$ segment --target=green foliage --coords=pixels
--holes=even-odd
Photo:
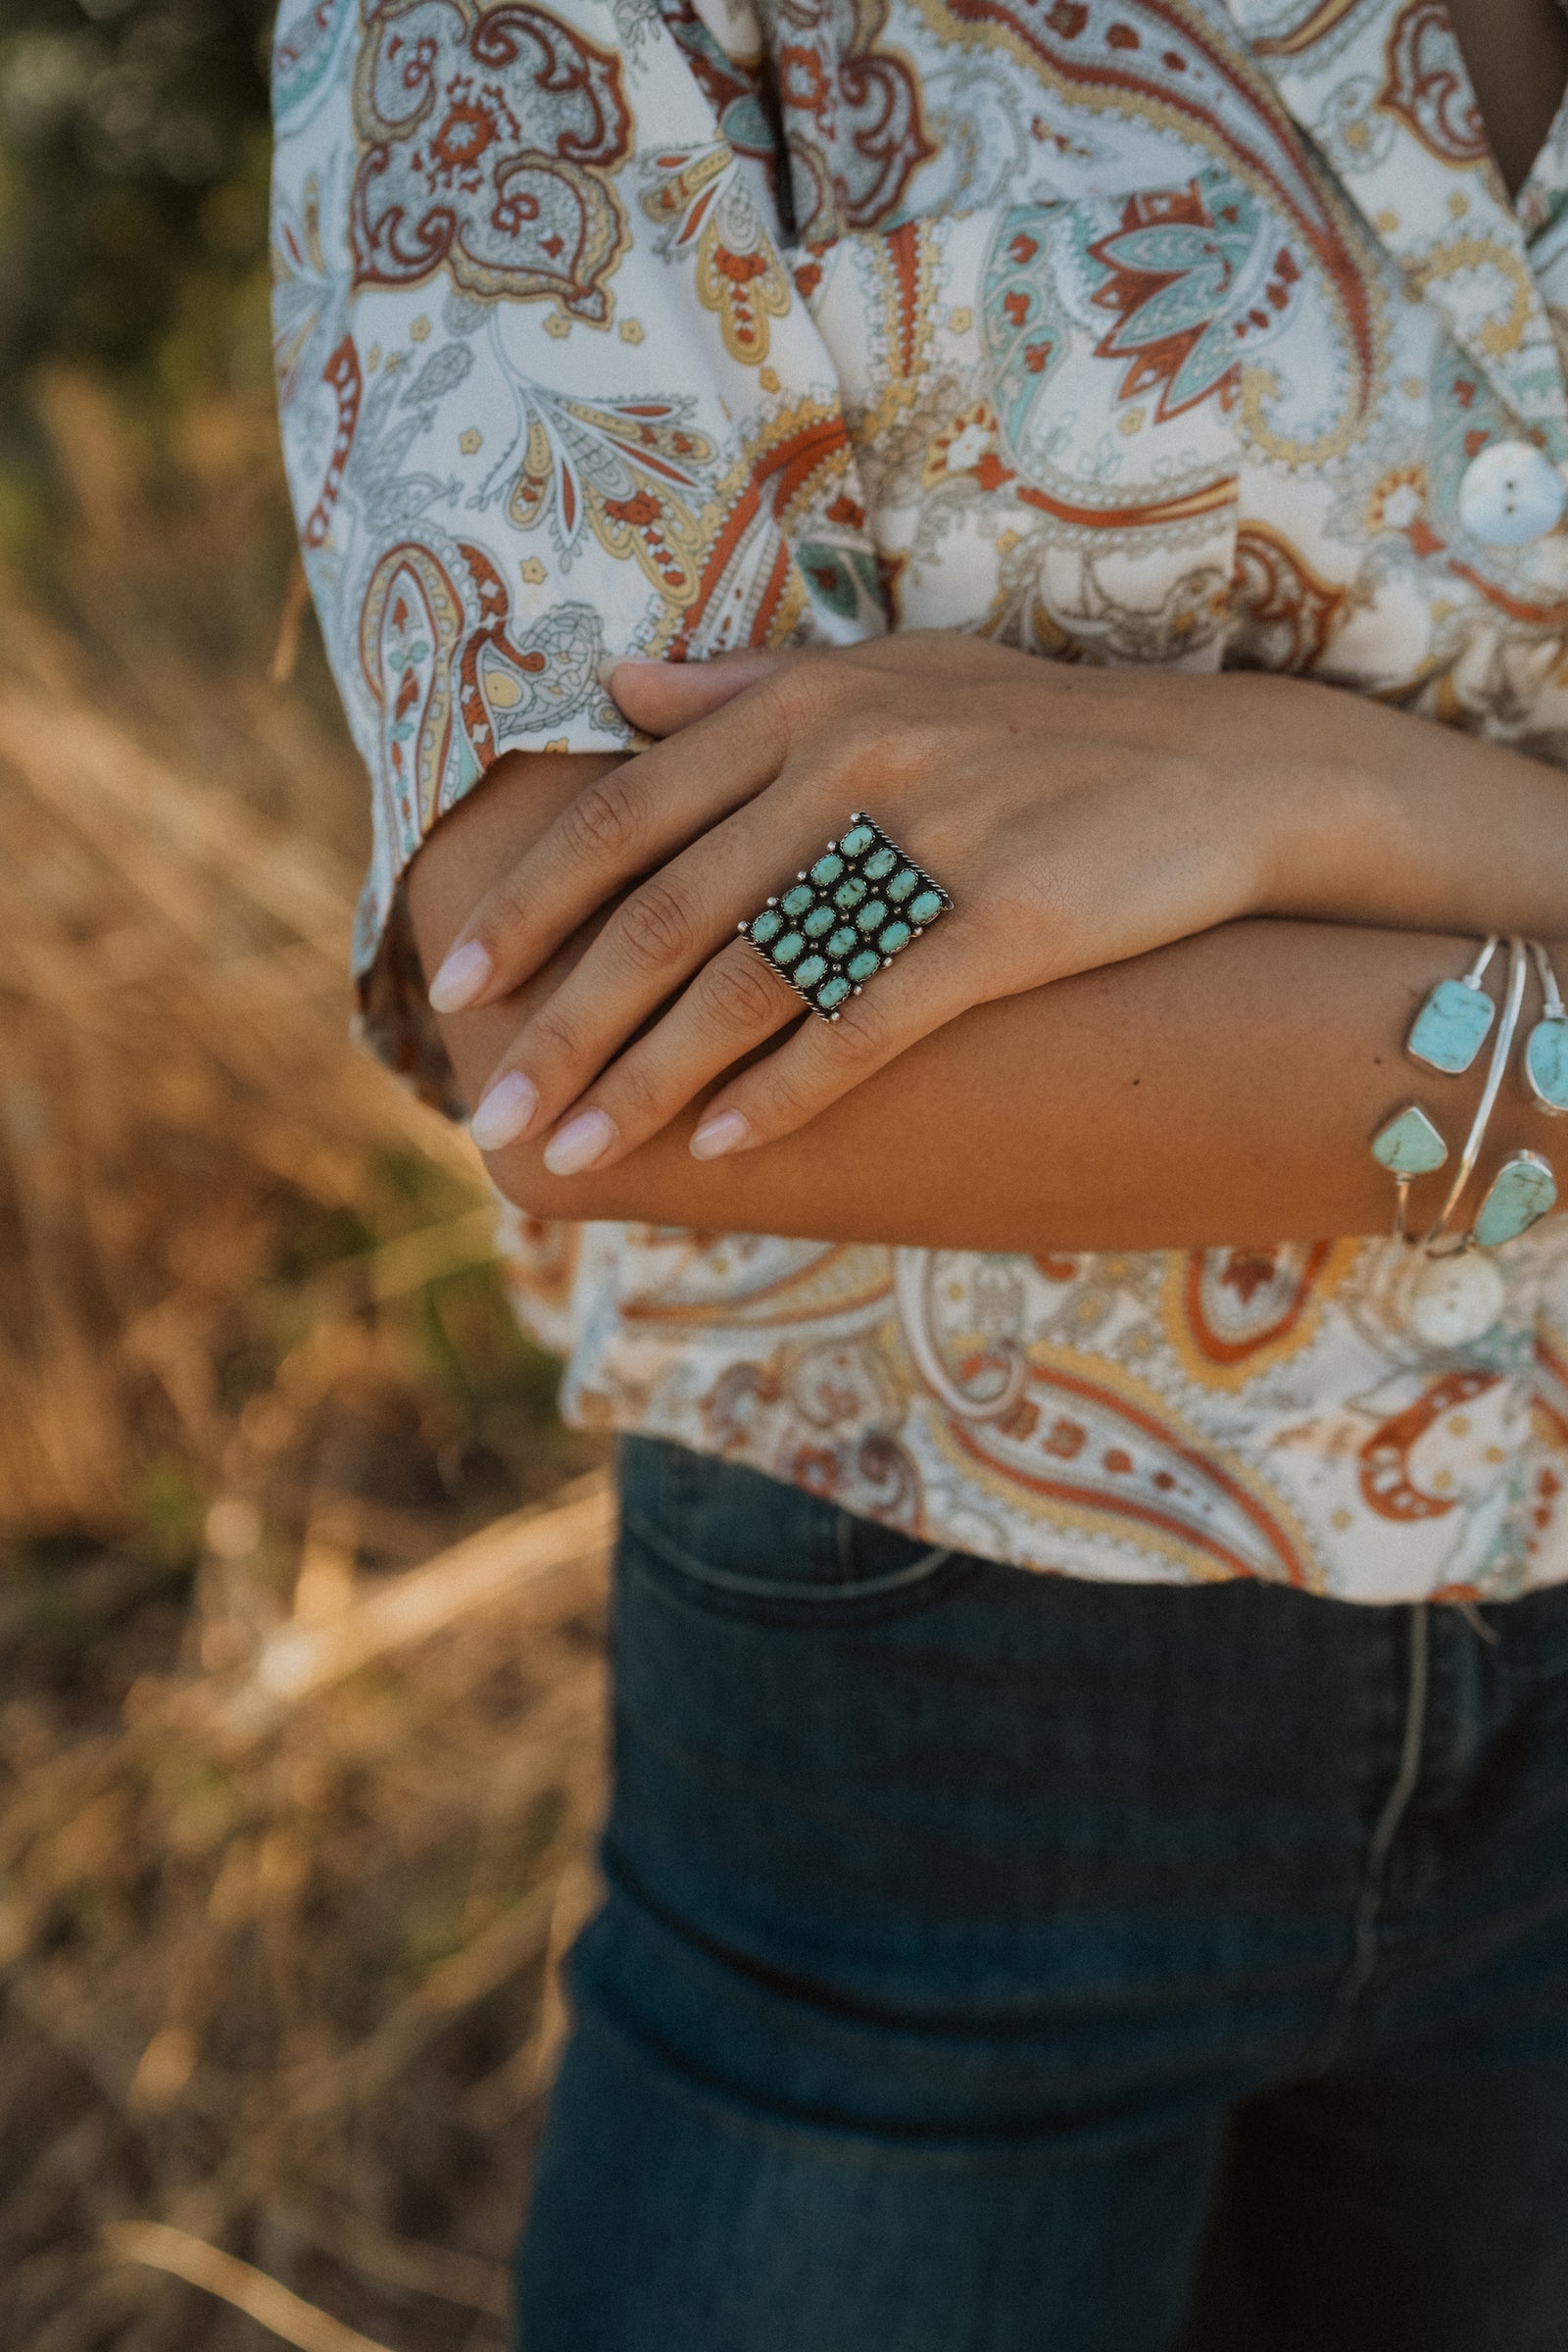
[[[274,0],[6,0],[0,45],[0,379],[13,386],[41,361],[64,361],[156,375],[175,350],[181,371],[201,366],[221,375],[234,357],[225,325],[250,305],[266,253],[267,50]]]

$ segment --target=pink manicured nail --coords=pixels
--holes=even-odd
[[[482,1152],[493,1152],[517,1139],[529,1125],[539,1098],[535,1087],[521,1072],[509,1072],[484,1096],[469,1121],[471,1138]]]
[[[692,1155],[701,1160],[715,1158],[733,1151],[747,1141],[751,1131],[744,1115],[730,1108],[699,1125],[688,1146]]]
[[[454,950],[441,964],[429,986],[428,1001],[437,1012],[445,1014],[465,1009],[480,994],[492,975],[492,961],[485,949],[478,942],[468,942]]]
[[[564,1176],[583,1171],[598,1161],[616,1138],[617,1130],[613,1121],[602,1109],[590,1108],[570,1119],[551,1139],[543,1154],[545,1166],[553,1173]]]

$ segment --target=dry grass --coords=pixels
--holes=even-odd
[[[514,1335],[488,1257],[488,1208],[469,1148],[347,1044],[345,968],[358,780],[320,704],[267,680],[280,603],[228,581],[230,640],[202,646],[189,609],[236,513],[256,543],[278,540],[278,490],[267,433],[242,416],[196,427],[176,513],[154,527],[136,464],[91,388],[62,382],[48,394],[91,531],[68,554],[69,611],[0,603],[0,2251],[9,2342],[58,2352],[254,2352],[267,2344],[488,2352],[506,2342],[506,2260],[561,2018],[552,1966],[591,1894],[586,1848],[599,1800],[602,1580],[611,1510],[601,1453],[553,1423],[546,1369]]]

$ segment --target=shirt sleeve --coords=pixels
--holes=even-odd
[[[628,731],[601,683],[605,662],[629,653],[685,661],[739,645],[855,640],[888,624],[832,364],[792,273],[774,196],[777,169],[759,72],[760,41],[741,0],[575,0],[549,10],[517,0],[297,0],[283,11],[274,47],[273,318],[285,462],[307,570],[334,675],[373,787],[374,844],[355,954],[373,1040],[405,1066],[417,1066],[407,937],[397,937],[398,883],[423,838],[505,750],[590,752],[626,746]]]

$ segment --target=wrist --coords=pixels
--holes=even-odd
[[[1403,824],[1383,765],[1366,757],[1366,707],[1346,693],[1295,679],[1257,674],[1248,681],[1257,691],[1249,701],[1238,835],[1253,871],[1253,900],[1243,911],[1264,916],[1398,926],[1409,917],[1394,910],[1397,881],[1409,868],[1396,847]]]

